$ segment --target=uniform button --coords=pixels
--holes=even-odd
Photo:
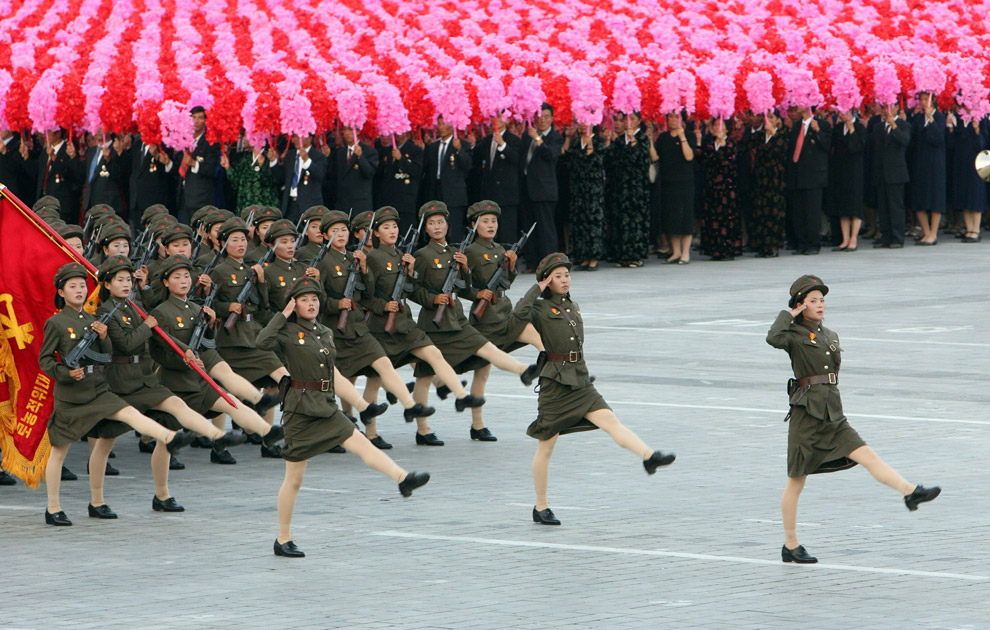
[[[828,365],[824,365],[823,368],[827,370],[829,367]]]
[[[570,309],[569,308],[564,310],[566,310],[566,312],[570,312]]]
[[[830,352],[828,351],[825,352],[826,355],[830,355]]]
[[[573,342],[574,338],[575,337],[570,337],[570,341],[571,339]]]
[[[320,364],[319,367],[323,368],[324,366],[324,364]]]

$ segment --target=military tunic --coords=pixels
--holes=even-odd
[[[544,441],[558,434],[597,429],[595,425],[586,419],[587,414],[598,410],[611,409],[593,385],[583,355],[573,362],[546,362],[540,372],[538,407],[538,418],[527,428],[527,435]],[[551,294],[541,299],[540,285],[534,285],[516,305],[514,315],[532,323],[540,335],[547,353],[556,354],[583,353],[584,330],[579,306],[570,299],[570,295]]]
[[[307,241],[307,243],[298,249],[295,254],[296,260],[307,261],[311,260],[317,256],[322,246],[322,243],[318,243],[311,241]]]
[[[54,410],[47,427],[50,443],[54,446],[67,445],[85,436],[104,419],[127,407],[127,402],[111,392],[101,366],[96,367],[79,382],[69,376],[70,369],[62,361],[89,330],[96,317],[88,313],[66,307],[45,321],[44,338],[40,351],[39,364],[42,370],[54,380]],[[109,354],[113,349],[109,334],[105,340],[97,339],[91,347],[94,351]]]
[[[843,412],[837,382],[838,369],[841,362],[841,349],[837,335],[823,326],[806,321],[802,316],[795,320],[787,310],[780,313],[771,327],[767,337],[767,344],[789,353],[795,379],[821,375],[835,375],[835,383],[825,383],[796,388],[790,395],[790,424],[788,432],[788,476],[793,477],[843,470],[857,465],[847,457],[854,450],[866,444],[849,424]]]
[[[217,416],[217,412],[212,411],[212,407],[221,396],[211,387],[164,341],[157,334],[151,337],[150,352],[153,359],[161,368],[159,375],[161,381],[168,384],[169,389],[183,399],[190,408],[207,417]],[[171,295],[152,311],[152,315],[157,319],[161,328],[173,339],[183,352],[187,349],[201,307],[193,302]],[[204,370],[208,373],[223,360],[216,350],[206,348],[201,346],[198,353],[204,364]],[[209,328],[205,335],[206,339],[213,339],[213,329]]]
[[[293,379],[327,383],[327,390],[289,388],[285,396],[282,416],[285,438],[282,454],[287,461],[303,461],[337,446],[356,433],[355,425],[337,408],[333,386],[333,372],[335,351],[332,330],[316,322],[299,321],[293,314],[291,322],[279,311],[257,337],[257,346],[264,350],[278,353],[286,357],[287,367]]]
[[[211,274],[212,281],[219,284],[214,308],[221,323],[217,337],[217,350],[233,370],[259,387],[275,385],[269,375],[283,365],[274,353],[260,350],[256,345],[257,337],[262,328],[262,323],[256,319],[259,313],[268,311],[269,304],[268,289],[271,280],[266,276],[264,280],[255,283],[250,295],[243,306],[242,316],[233,327],[233,332],[228,333],[223,324],[230,315],[229,306],[235,302],[243,287],[254,275],[251,266],[228,257],[221,261]]]
[[[517,342],[528,322],[513,316],[513,304],[500,287],[496,292],[497,299],[494,303],[489,303],[481,319],[472,316],[474,328],[502,351],[511,352],[528,344]],[[505,247],[491,240],[478,237],[465,251],[471,271],[469,286],[461,292],[471,303],[478,301],[477,295],[479,291],[487,288],[488,283],[500,265],[504,263]],[[507,269],[503,277],[512,283],[518,272]]]
[[[418,321],[418,325],[440,350],[447,362],[459,373],[475,370],[489,363],[474,354],[489,341],[467,322],[461,303],[456,298],[446,308],[439,327],[432,321],[438,307],[433,301],[441,290],[449,269],[456,264],[452,258],[456,251],[454,247],[431,241],[415,253],[416,288],[412,294],[412,300],[421,305]],[[433,371],[427,362],[418,362],[415,371],[417,377],[433,375]],[[466,284],[470,282],[470,274],[459,271],[461,278]]]
[[[305,275],[305,264],[296,260],[286,261],[276,256],[264,266],[268,288],[269,304],[270,308],[274,313],[283,310],[287,304],[286,293],[295,281]]]
[[[394,330],[392,334],[384,332],[388,317],[385,307],[391,298],[397,278],[402,269],[402,253],[393,245],[382,245],[368,254],[368,279],[362,301],[371,313],[367,325],[371,333],[378,341],[395,367],[400,367],[416,360],[412,353],[415,349],[432,345],[432,341],[423,330],[418,327],[413,319],[408,306],[400,302],[401,309],[396,315]]]

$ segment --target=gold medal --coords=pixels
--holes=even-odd
[[[305,341],[304,342],[304,337],[305,333],[301,332],[298,333],[299,338],[298,341],[299,345],[304,345]]]
[[[182,317],[178,316],[177,317],[177,327],[180,328],[184,328],[184,324],[182,320]]]
[[[74,333],[74,329],[70,327],[68,330],[70,334],[70,339],[76,339],[76,334]]]
[[[236,285],[239,283],[238,282],[236,274],[231,274],[231,276],[232,284]]]

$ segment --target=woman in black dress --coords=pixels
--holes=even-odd
[[[672,249],[671,257],[665,259],[667,263],[688,264],[690,260],[690,251],[693,232],[695,184],[694,163],[695,134],[686,134],[679,113],[667,114],[667,132],[659,134],[656,144],[656,151],[659,157],[659,165],[661,184],[661,211],[663,228]]]
[[[980,230],[981,217],[987,205],[987,185],[975,171],[974,164],[976,156],[990,145],[990,124],[987,119],[975,119],[968,123],[962,121],[953,114],[949,114],[947,119],[948,131],[947,139],[952,167],[950,173],[950,199],[951,209],[962,212],[965,226],[961,239],[962,243],[975,243],[981,241]]]
[[[864,158],[867,139],[865,126],[850,112],[838,113],[839,123],[833,127],[832,145],[833,149],[829,165],[829,204],[827,211],[830,217],[838,218],[842,234],[842,241],[831,251],[848,252],[856,251],[858,247],[858,237],[863,218],[864,181],[865,173]]]
[[[708,126],[709,136],[703,143],[700,125],[694,130],[698,149],[696,155],[704,165],[704,205],[700,225],[701,242],[699,253],[717,261],[730,260],[742,255],[742,233],[737,194],[737,152],[735,140],[729,136],[729,122],[714,119]]]
[[[605,173],[604,160],[610,141],[592,133],[591,126],[582,123],[577,125],[576,132],[566,134],[560,162],[569,175],[570,187],[569,209],[570,233],[570,253],[578,263],[577,270],[597,271],[600,259],[605,256]]]

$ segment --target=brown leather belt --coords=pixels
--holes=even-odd
[[[289,386],[291,388],[327,392],[331,391],[333,381],[328,379],[324,380],[310,381],[298,379],[291,379]]]
[[[818,375],[797,379],[797,383],[799,387],[803,387],[820,384],[830,384],[837,385],[837,373],[830,373],[825,375]]]
[[[113,356],[111,359],[111,363],[116,364],[136,364],[140,363],[143,357],[140,355],[133,355],[131,356]]]
[[[547,361],[553,363],[561,362],[570,363],[574,363],[583,359],[583,351],[571,351],[565,354],[549,353],[546,354]]]

